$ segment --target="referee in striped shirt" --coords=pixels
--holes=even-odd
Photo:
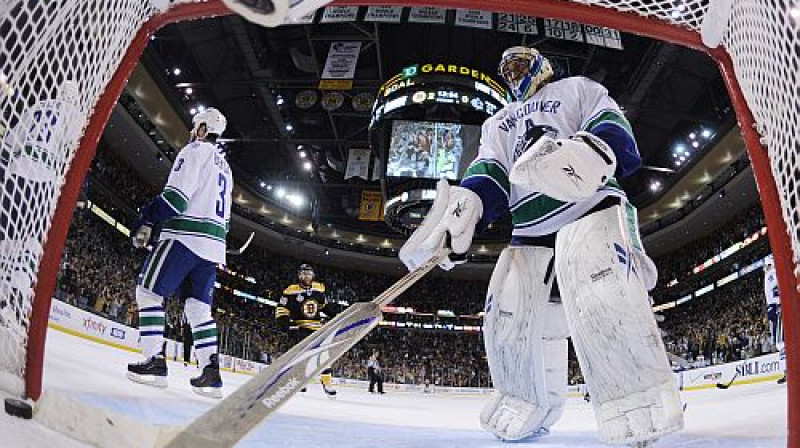
[[[375,386],[377,383],[377,392],[380,394],[384,394],[383,387],[383,377],[378,360],[379,352],[375,349],[372,354],[367,363],[367,367],[369,379],[369,393],[375,393]]]

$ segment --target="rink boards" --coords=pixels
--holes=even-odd
[[[735,376],[734,385],[776,380],[782,376],[785,369],[785,361],[779,353],[771,353],[742,361],[676,372],[676,379],[682,390],[694,390],[712,388],[718,383],[728,384]],[[51,328],[79,337],[131,352],[138,352],[138,330],[88,312],[54,299],[51,304],[50,323]],[[254,374],[264,368],[263,364],[226,355],[220,355],[221,367],[225,370],[241,373]],[[432,389],[435,393],[443,393],[463,395],[479,395],[491,391],[485,388],[465,387],[445,387],[437,386]],[[416,384],[402,384],[386,383],[384,387],[388,390],[425,393],[424,386]],[[182,342],[167,340],[167,357],[174,360],[182,360]],[[338,384],[362,386],[368,384],[364,380],[338,379]],[[568,387],[569,394],[573,396],[582,395],[585,390],[584,385],[573,385]]]

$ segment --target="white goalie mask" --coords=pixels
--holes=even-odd
[[[548,59],[539,53],[536,49],[523,46],[514,46],[504,51],[498,69],[499,74],[509,87],[516,101],[524,101],[529,98],[555,74]]]
[[[201,125],[205,125],[207,133],[215,134],[220,137],[226,128],[227,121],[224,115],[218,110],[214,108],[208,108],[200,112],[193,116],[193,128],[191,132],[192,138],[193,139],[197,137],[197,133]]]

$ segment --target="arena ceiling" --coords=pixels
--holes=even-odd
[[[501,52],[511,45],[534,45],[554,62],[560,75],[583,75],[603,83],[625,112],[633,126],[646,167],[622,184],[639,209],[642,223],[663,218],[692,198],[730,163],[740,157],[743,150],[723,81],[713,61],[700,53],[678,46],[623,33],[619,49],[544,36],[540,18],[538,35],[522,34],[454,25],[409,23],[405,18],[398,24],[366,22],[363,9],[357,20],[344,23],[289,25],[273,29],[259,28],[235,16],[185,22],[165,28],[155,35],[146,51],[131,93],[138,101],[154,103],[147,114],[164,136],[160,149],[168,157],[183,144],[193,108],[216,106],[229,118],[226,142],[243,206],[294,222],[294,226],[305,231],[312,219],[312,202],[318,204],[313,212],[323,227],[368,236],[393,248],[402,237],[380,222],[358,221],[357,212],[362,189],[377,189],[377,183],[343,178],[349,148],[367,148],[370,113],[352,100],[374,95],[381,84],[407,66],[425,62],[464,65],[493,75]],[[352,89],[340,91],[346,100],[336,108],[321,107],[323,92],[317,88],[331,43],[341,41],[360,41],[361,46]],[[706,157],[724,143],[727,156]],[[179,119],[180,133],[168,130]],[[309,91],[318,97],[309,107]],[[286,196],[300,198],[294,204]]]

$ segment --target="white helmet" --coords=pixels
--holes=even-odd
[[[201,124],[205,124],[206,128],[206,133],[213,133],[220,137],[226,128],[227,121],[224,115],[218,110],[214,108],[208,108],[200,112],[193,116],[193,124],[192,135],[196,136],[199,128]]]
[[[553,76],[554,72],[549,60],[539,53],[536,49],[523,46],[513,46],[504,51],[498,69],[499,74],[509,87],[516,100],[523,101],[529,98],[548,80]]]

